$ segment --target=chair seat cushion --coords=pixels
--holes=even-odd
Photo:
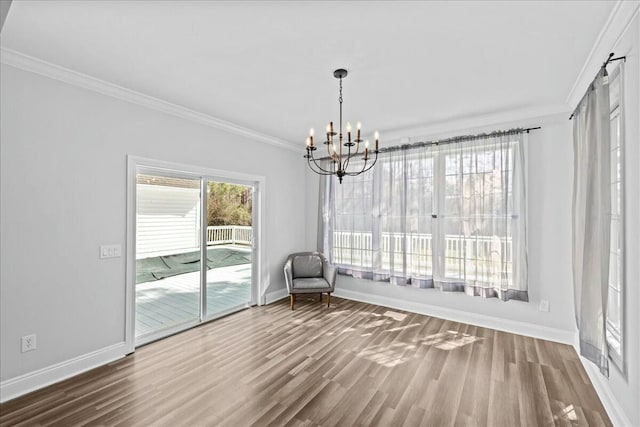
[[[300,293],[309,292],[321,292],[330,289],[329,283],[323,278],[322,277],[318,278],[299,278],[293,280],[293,290]]]

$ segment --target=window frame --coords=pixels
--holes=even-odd
[[[619,160],[617,165],[620,169],[619,189],[620,202],[619,211],[617,215],[620,251],[616,254],[619,260],[618,282],[619,286],[619,291],[620,301],[618,309],[620,324],[619,330],[610,322],[607,312],[606,327],[606,341],[608,348],[609,358],[621,372],[625,372],[625,360],[624,356],[625,350],[625,303],[626,277],[625,273],[626,267],[626,241],[625,236],[626,226],[625,203],[625,149],[624,126],[621,98],[621,87],[618,81],[618,91],[615,99],[611,99],[610,112],[610,123],[618,119],[617,145],[616,149],[619,153]],[[608,79],[610,85],[622,76],[618,66]],[[609,299],[612,291],[611,280],[611,272],[609,272],[608,285]],[[618,337],[617,346],[610,341]],[[610,267],[611,263],[612,248],[610,248]],[[612,187],[614,183],[612,179],[609,183]],[[610,150],[612,156],[615,150]],[[610,219],[613,221],[613,212]]]

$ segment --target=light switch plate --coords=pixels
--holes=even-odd
[[[115,245],[104,245],[100,246],[100,257],[101,259],[110,258],[116,258],[121,257],[121,245],[117,244]]]

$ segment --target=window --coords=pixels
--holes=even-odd
[[[437,287],[451,291],[463,291],[472,295],[495,296],[504,299],[528,300],[527,291],[523,151],[523,136],[517,133],[439,145],[405,149],[381,153],[375,167],[369,173],[347,178],[340,185],[331,177],[324,178],[330,190],[323,194],[324,250],[342,274],[422,288]]]
[[[473,150],[455,151],[445,154],[445,201],[443,210],[446,245],[445,260],[445,277],[462,279],[467,283],[498,283],[511,281],[511,264],[512,240],[511,235],[512,207],[508,205],[513,201],[511,177],[513,162],[513,151],[511,147],[505,150],[489,146]]]
[[[612,360],[621,370],[623,366],[623,324],[624,306],[623,302],[624,292],[624,164],[624,149],[622,137],[622,120],[620,97],[620,75],[619,68],[610,77],[610,91],[611,111],[610,118],[611,140],[611,225],[608,304],[607,311],[607,341],[609,348],[609,353]]]

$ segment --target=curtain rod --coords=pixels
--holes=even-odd
[[[406,144],[389,147],[384,147],[379,150],[379,152],[389,152],[416,148],[433,145],[443,145],[453,143],[494,137],[512,134],[528,133],[533,130],[542,129],[539,125],[538,127],[520,128],[515,128],[507,130],[501,130],[471,135],[465,135],[453,137],[441,140],[416,142],[411,144]],[[325,156],[317,160],[331,160],[331,157]]]
[[[598,72],[599,73],[604,68],[606,72],[606,66],[610,63],[614,61],[622,60],[626,63],[626,56],[616,57],[618,58],[613,58],[614,54],[615,53],[611,52],[603,63],[601,67]],[[591,88],[591,83],[584,96],[581,98],[576,107],[569,118],[569,120],[572,120],[582,101]],[[594,79],[597,78],[597,74]]]
[[[443,145],[447,144],[473,140],[477,139],[481,139],[512,134],[528,133],[532,130],[542,129],[539,125],[538,127],[522,128],[516,128],[504,131],[495,131],[488,133],[483,133],[471,135],[465,135],[453,137],[441,140],[429,141],[423,141],[410,144],[405,144],[397,146],[387,147],[378,150],[381,152],[386,152],[416,148],[433,145]]]

